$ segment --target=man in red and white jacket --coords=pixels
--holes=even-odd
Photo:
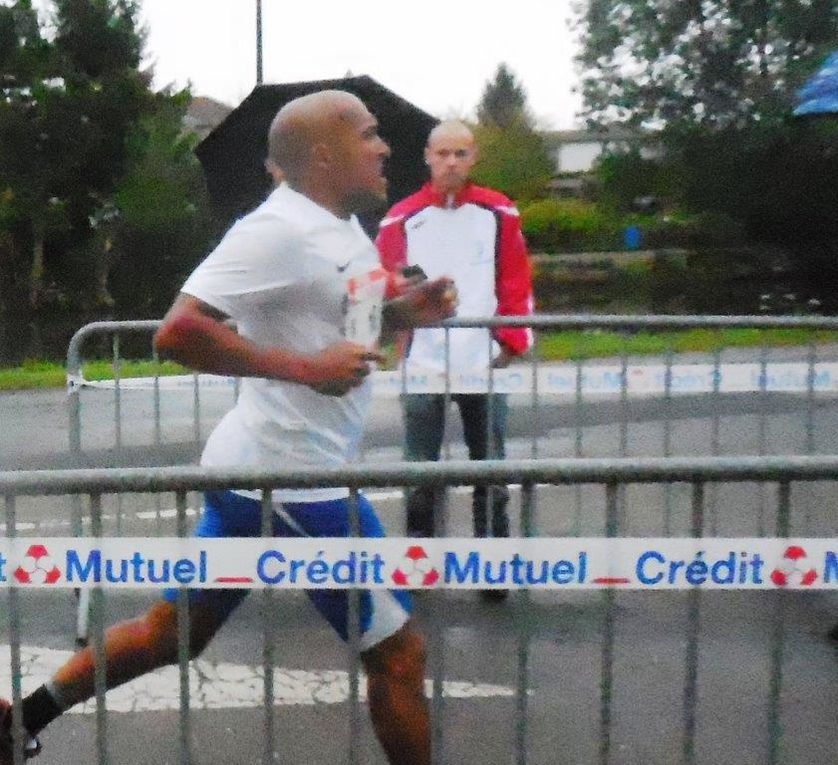
[[[489,317],[495,315],[529,315],[532,311],[532,292],[529,260],[518,213],[513,203],[502,193],[470,183],[469,174],[477,158],[472,132],[460,121],[446,121],[436,126],[430,133],[424,155],[431,178],[419,191],[394,205],[382,221],[376,241],[383,266],[396,273],[409,266],[418,266],[430,280],[443,274],[453,279],[459,291],[459,317]],[[491,343],[488,328],[460,328],[450,331],[450,346],[446,354],[445,330],[437,328],[415,330],[405,351],[408,368],[442,372],[448,363],[452,382],[459,373],[486,375],[489,366],[500,367],[529,350],[533,339],[529,329],[508,327],[493,329]],[[503,458],[507,405],[505,395],[495,394],[491,403],[493,444],[490,449],[488,435],[489,395],[455,393],[451,396],[459,406],[470,459]],[[444,397],[440,394],[408,394],[404,396],[407,460],[439,460],[444,425]],[[414,492],[408,499],[408,532],[433,536],[433,498],[427,490]],[[506,487],[495,487],[491,493],[494,507],[491,528],[493,536],[508,536]],[[486,486],[474,488],[474,534],[485,537],[488,529]]]

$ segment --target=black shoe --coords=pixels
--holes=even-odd
[[[834,641],[838,641],[838,624],[836,624],[828,634],[828,637]]]
[[[12,722],[12,717],[11,706],[8,701],[4,699],[0,699],[0,765],[12,765],[14,759],[11,730]],[[36,757],[41,751],[41,747],[40,743],[36,737],[28,736],[27,737],[23,747],[23,758],[26,760]]]
[[[491,602],[502,602],[508,597],[509,591],[506,589],[484,589],[480,591],[480,596],[484,601]]]

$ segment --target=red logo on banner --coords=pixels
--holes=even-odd
[[[439,581],[439,574],[428,557],[422,546],[416,545],[408,548],[402,560],[391,576],[395,585],[411,587],[428,587]]]
[[[790,585],[811,586],[817,579],[817,571],[809,564],[806,550],[799,546],[789,546],[780,561],[771,573],[771,581],[776,585],[782,587]]]
[[[61,573],[50,556],[46,546],[39,544],[33,544],[28,549],[26,553],[13,573],[14,578],[21,584],[53,584],[61,577]]]

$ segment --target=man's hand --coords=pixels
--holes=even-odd
[[[385,361],[385,357],[379,352],[349,341],[341,341],[303,359],[301,366],[302,370],[299,381],[324,395],[343,396],[352,389],[362,384],[373,369],[372,362],[381,363]]]
[[[447,277],[441,277],[431,281],[422,281],[406,288],[400,297],[385,304],[384,319],[389,330],[408,329],[437,324],[443,320],[455,315],[458,302],[457,291],[453,280]]]
[[[508,367],[513,358],[513,354],[505,347],[501,345],[501,349],[499,353],[493,360],[491,366],[496,369],[502,369]]]

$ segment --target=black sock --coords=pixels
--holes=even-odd
[[[64,712],[44,685],[22,700],[23,726],[32,735],[36,734]]]

